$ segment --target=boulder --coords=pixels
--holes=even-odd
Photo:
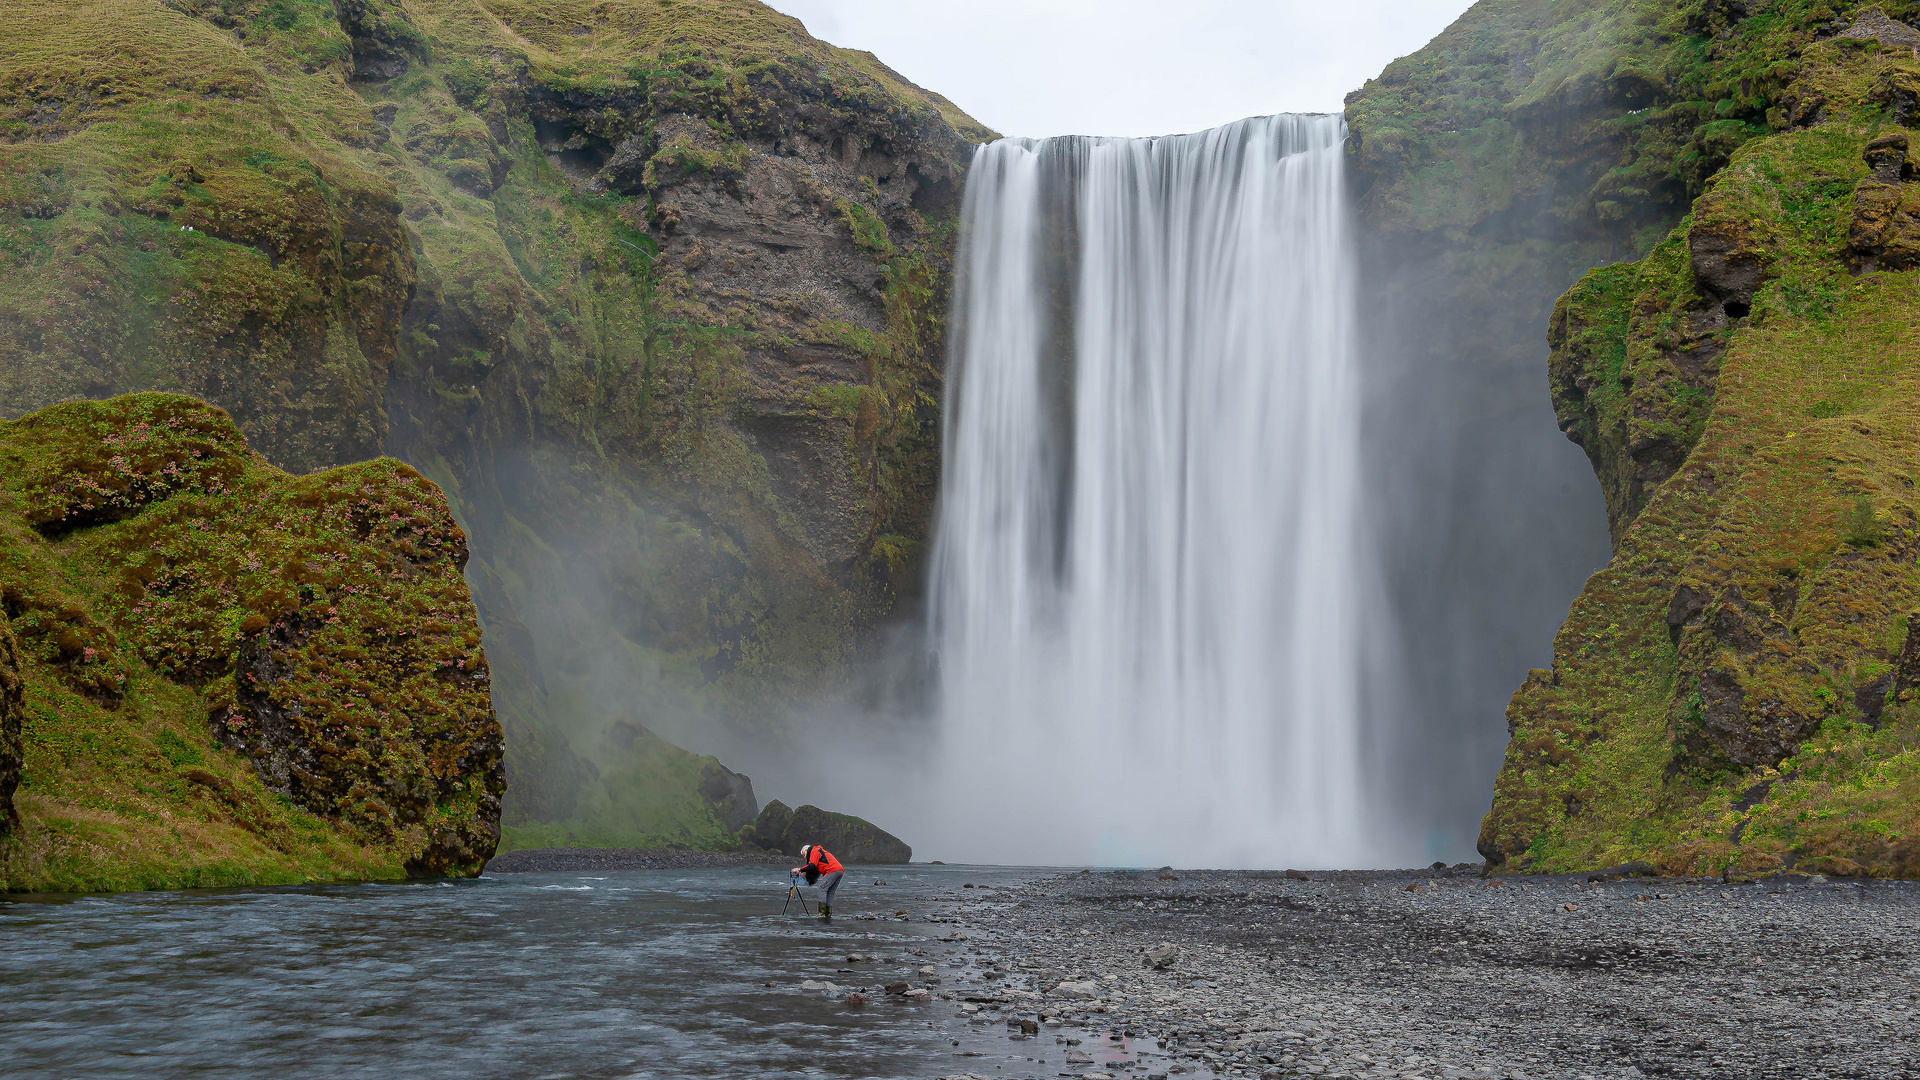
[[[908,863],[911,859],[911,848],[902,841],[860,818],[829,812],[807,804],[795,810],[776,800],[769,803],[740,834],[743,843],[797,857],[803,844],[821,844],[844,863]]]
[[[755,820],[758,806],[749,776],[733,772],[716,761],[704,766],[701,773],[700,794],[721,820],[728,832],[736,833],[743,827]]]
[[[1092,979],[1078,982],[1062,982],[1056,985],[1052,991],[1053,996],[1085,1000],[1097,997],[1101,991],[1100,984]]]
[[[336,827],[351,841],[393,853],[411,876],[478,875],[498,845],[503,746],[476,614],[464,578],[467,543],[440,490],[411,467],[386,458],[293,477],[258,460],[228,413],[182,394],[141,393],[51,406],[0,427],[0,515],[32,527],[12,531],[3,591],[20,651],[34,658],[32,677],[54,679],[109,711],[134,698],[133,712],[207,732],[164,755],[166,769],[144,783],[166,785],[176,767],[212,802],[196,799],[179,811],[261,823],[223,769],[207,769],[210,740],[252,764],[265,788]],[[84,527],[92,556],[124,569],[111,590],[79,595],[39,568],[67,556],[51,542]],[[186,716],[129,676],[143,666],[156,677],[205,696]],[[63,712],[56,727],[80,722]]]
[[[1170,943],[1163,943],[1148,949],[1144,951],[1144,963],[1146,967],[1155,970],[1161,970],[1170,966],[1177,960],[1181,953],[1180,947]]]

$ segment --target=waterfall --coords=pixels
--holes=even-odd
[[[929,614],[939,682],[940,744],[932,842],[963,859],[997,862],[1212,865],[1351,864],[1362,858],[1359,641],[1366,560],[1357,525],[1359,389],[1354,369],[1352,268],[1342,181],[1344,126],[1340,116],[1276,115],[1182,137],[1007,139],[979,148],[967,183],[955,297],[944,470]]]

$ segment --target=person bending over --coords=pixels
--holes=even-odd
[[[817,843],[802,846],[800,853],[806,861],[803,867],[793,868],[792,873],[803,874],[808,884],[818,887],[819,892],[819,912],[822,918],[830,918],[832,900],[844,876],[844,867],[831,853]]]

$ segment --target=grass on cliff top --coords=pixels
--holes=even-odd
[[[743,73],[796,64],[818,73],[842,92],[854,91],[856,83],[871,81],[886,96],[906,108],[932,108],[964,137],[977,143],[998,137],[944,97],[913,84],[867,52],[839,48],[811,37],[800,21],[753,0],[481,0],[474,5],[434,4],[447,20],[439,32],[455,38],[455,25],[506,33],[520,45],[544,76],[556,84],[606,88],[643,82],[653,63],[703,57]]]
[[[1643,253],[1670,228],[1739,144],[1789,124],[1778,106],[1806,67],[1805,55],[1823,26],[1879,8],[1895,20],[1913,17],[1920,9],[1912,0],[1633,0],[1482,0],[1418,53],[1397,60],[1348,100],[1347,116],[1360,145],[1361,168],[1396,176],[1390,188],[1370,195],[1391,218],[1415,229],[1460,229],[1544,195],[1554,203],[1538,231],[1589,234],[1623,222]],[[1566,170],[1591,158],[1597,147],[1612,167],[1582,179]],[[1561,190],[1569,181],[1591,185],[1583,192]]]

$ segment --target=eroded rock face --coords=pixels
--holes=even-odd
[[[1848,248],[1857,271],[1910,269],[1920,263],[1920,185],[1911,184],[1915,171],[1908,159],[1908,136],[1900,131],[1873,139],[1862,154],[1873,176],[1860,182],[1854,191],[1854,210],[1848,233]]]
[[[6,613],[0,609],[0,836],[6,836],[18,826],[20,818],[12,800],[21,778],[24,748],[22,730],[24,717],[23,682],[19,669],[20,660]]]

